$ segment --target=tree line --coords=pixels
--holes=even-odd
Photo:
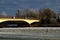
[[[22,17],[27,18],[30,19],[28,18],[34,19],[38,19],[39,21],[39,26],[45,26],[43,25],[48,26],[52,26],[50,25],[55,26],[57,25],[60,26],[60,22],[59,17],[56,12],[55,13],[52,9],[48,8],[47,8],[40,10],[36,11],[36,10],[25,9],[23,12],[23,15],[22,12],[23,11],[19,10],[18,11],[15,16],[17,18],[21,18]]]
[[[41,10],[35,11],[27,9],[24,11],[24,17],[31,18],[33,19],[34,18],[39,20],[39,26],[60,26],[60,20],[58,14],[51,9],[50,8],[46,8]],[[20,14],[16,15],[18,18],[19,15]]]

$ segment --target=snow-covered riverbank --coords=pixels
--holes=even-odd
[[[51,39],[60,39],[60,28],[58,27],[53,28],[51,27],[31,27],[29,28],[0,28],[0,37],[11,38],[38,38]]]

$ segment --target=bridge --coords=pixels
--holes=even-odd
[[[3,23],[5,26],[7,22],[10,24],[10,23],[19,23],[19,22],[22,23],[23,26],[23,21],[25,25],[27,22],[30,25],[30,24],[38,23],[39,22],[39,20],[34,20],[34,19],[5,19],[3,18],[3,19],[0,19],[0,24],[2,24]],[[4,23],[5,23],[5,24]]]
[[[35,20],[31,19],[33,20],[29,19],[0,19],[0,24],[1,22],[10,21],[24,21],[30,24],[34,22],[39,22],[39,20]]]

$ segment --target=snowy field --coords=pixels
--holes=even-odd
[[[0,28],[0,37],[2,40],[6,39],[13,40],[11,39],[16,40],[18,39],[19,40],[21,39],[22,40],[26,39],[24,40],[43,40],[44,39],[49,40],[47,39],[56,40],[60,40],[60,28],[58,27],[26,27],[24,28]]]

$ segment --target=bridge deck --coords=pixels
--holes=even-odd
[[[11,20],[16,21],[24,21],[30,24],[34,22],[39,22],[39,20],[29,19],[6,19],[2,18],[4,19],[0,19],[0,23],[6,21],[13,21]]]

